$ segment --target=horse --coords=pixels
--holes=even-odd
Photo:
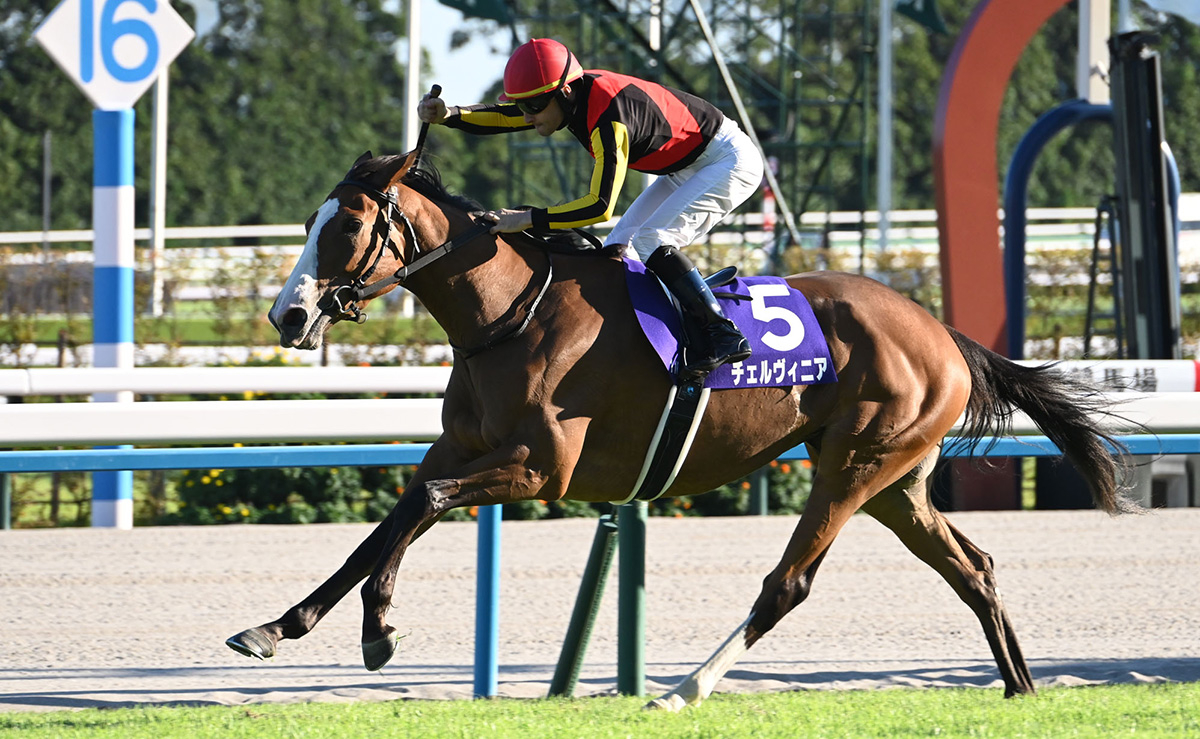
[[[361,646],[366,669],[379,670],[396,652],[396,629],[387,622],[401,559],[417,538],[450,509],[534,500],[622,501],[634,485],[673,380],[640,331],[624,282],[625,264],[612,253],[561,253],[509,234],[495,235],[471,217],[480,205],[446,190],[433,167],[415,166],[417,150],[406,155],[361,156],[308,221],[305,250],[269,312],[283,347],[318,348],[331,324],[361,319],[370,300],[400,285],[412,292],[442,327],[457,354],[444,396],[442,430],[393,508],[328,580],[277,619],[232,636],[227,645],[252,658],[273,657],[281,640],[302,638],[359,581],[364,611]],[[1098,506],[1113,514],[1128,507],[1119,484],[1124,459],[1105,425],[1103,400],[1089,387],[1049,366],[1020,366],[970,339],[879,281],[849,273],[815,272],[786,277],[787,283],[807,297],[826,340],[838,380],[832,383],[713,391],[690,451],[666,495],[696,495],[748,474],[804,443],[814,464],[810,496],[778,564],[767,574],[747,617],[709,659],[673,689],[646,706],[674,711],[702,702],[733,663],[806,599],[831,544],[851,515],[861,509],[892,531],[914,555],[934,569],[978,618],[1004,683],[1005,698],[1036,690],[997,586],[991,557],[968,540],[930,501],[930,477],[947,433],[963,418],[958,440],[972,446],[1007,431],[1014,411],[1025,412],[1083,473]]]

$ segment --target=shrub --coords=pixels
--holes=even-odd
[[[163,517],[158,523],[164,524],[361,522],[382,520],[389,512],[406,483],[406,474],[411,468],[391,467],[275,468],[188,470],[180,477],[177,487],[179,502],[178,510]]]

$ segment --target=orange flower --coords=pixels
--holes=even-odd
[[[806,459],[801,461],[801,466],[809,470],[812,466],[812,464],[811,460]]]
[[[751,483],[748,481],[743,481],[740,486],[742,490],[749,490],[751,487]]]
[[[478,510],[479,510],[477,506],[473,506],[469,508],[468,512],[471,517],[478,517]]]
[[[778,467],[779,463],[778,460],[772,460],[769,466],[773,468]]]
[[[791,469],[790,465],[785,463],[780,466],[780,471],[785,474],[790,473]]]

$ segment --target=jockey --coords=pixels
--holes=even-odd
[[[723,364],[747,359],[751,352],[748,342],[723,311],[699,272],[680,250],[704,235],[761,186],[764,161],[749,137],[714,105],[695,96],[634,77],[601,70],[585,70],[565,45],[550,39],[534,39],[518,47],[506,65],[501,103],[456,107],[426,95],[417,107],[422,122],[442,124],[474,134],[493,134],[533,129],[544,138],[565,127],[596,159],[589,192],[575,201],[543,208],[504,209],[484,214],[495,222],[492,233],[582,227],[612,218],[620,190],[630,169],[660,176],[637,197],[607,238],[607,244],[629,244],[680,303],[686,317],[700,327],[708,346],[689,348],[680,375],[702,375]]]

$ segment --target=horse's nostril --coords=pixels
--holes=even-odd
[[[285,312],[281,319],[281,325],[290,328],[303,327],[307,320],[307,312],[301,308],[291,308]]]

